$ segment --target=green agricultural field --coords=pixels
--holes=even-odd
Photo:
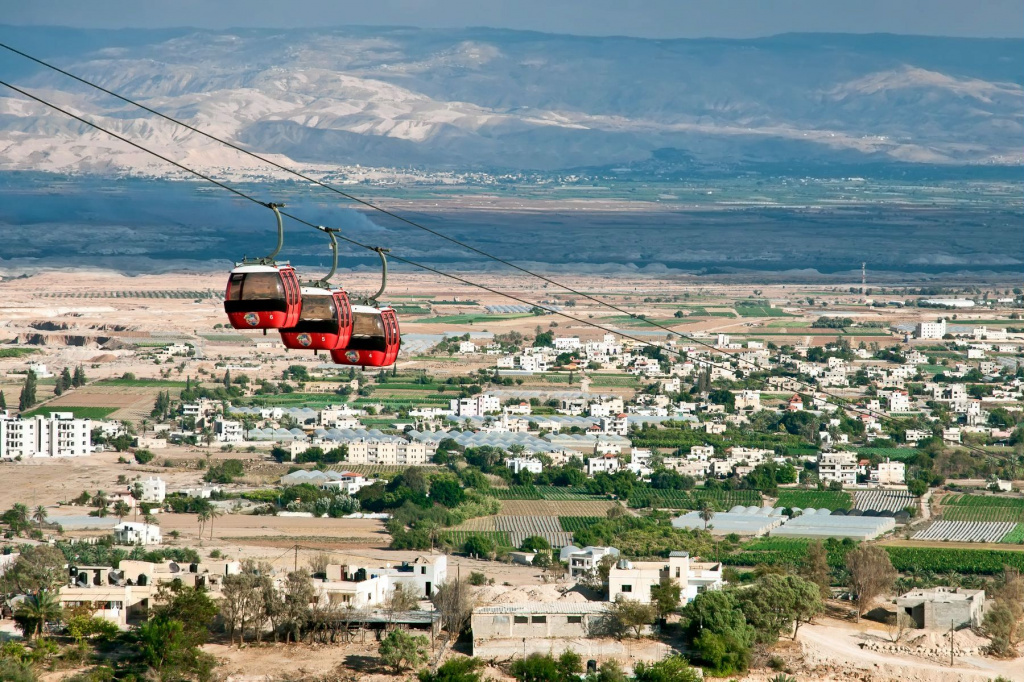
[[[421,318],[411,321],[417,323],[442,324],[471,324],[491,322],[524,318],[533,316],[532,313],[517,313],[513,314],[499,314],[495,315],[477,314],[468,314],[428,317]]]
[[[558,518],[563,531],[573,533],[587,528],[600,521],[604,521],[604,517],[578,516],[562,516]]]
[[[852,500],[850,495],[844,492],[824,491],[784,490],[779,492],[779,498],[776,504],[777,507],[792,508],[807,508],[836,510],[837,509],[848,509],[852,507]]]
[[[177,381],[154,379],[109,379],[96,382],[96,385],[103,386],[149,387],[152,388],[184,388],[188,385],[186,381]]]
[[[225,333],[201,333],[197,335],[208,341],[214,342],[245,343],[254,340],[254,337],[239,334]]]
[[[873,455],[898,461],[904,461],[914,457],[918,454],[918,450],[911,448],[867,448],[860,448],[856,450],[859,457],[867,458]]]
[[[963,574],[975,574],[994,575],[1001,574],[1006,565],[1024,571],[1024,552],[976,549],[928,548],[896,546],[885,546],[895,568],[900,571],[914,570],[941,573],[957,572]]]
[[[992,522],[1009,522],[1024,523],[1024,508],[1010,507],[989,507],[959,506],[955,505],[944,508],[942,517],[944,520],[957,521]]]
[[[121,408],[113,407],[92,407],[70,406],[60,405],[62,406],[44,406],[24,413],[20,416],[28,418],[38,415],[46,416],[52,412],[72,412],[76,418],[84,419],[101,420],[105,419],[111,414]]]
[[[26,348],[2,348],[0,351],[0,358],[17,358],[38,352],[38,349]]]
[[[787,565],[798,566],[805,560],[810,539],[760,538],[744,544],[739,552],[722,557],[722,563],[729,565],[754,566],[763,565],[772,566]],[[845,565],[845,554],[856,546],[853,542],[846,543],[835,540],[827,540],[823,543],[827,552],[829,566],[838,567]]]
[[[500,500],[539,500],[544,499],[538,490],[532,486],[511,486],[507,488],[491,488],[486,491],[487,495],[494,497]]]
[[[760,493],[753,490],[715,491],[697,489],[689,491],[665,490],[643,487],[635,487],[629,498],[629,506],[634,507],[646,507],[697,510],[705,500],[710,502],[716,511],[726,511],[736,506],[761,506],[762,500]]]
[[[792,317],[794,316],[784,312],[780,309],[771,307],[767,301],[738,301],[735,305],[735,309],[738,315],[742,317]]]
[[[509,532],[501,531],[441,531],[440,537],[454,547],[461,548],[471,536],[482,536],[491,539],[496,547],[511,549],[512,545]]]
[[[559,501],[587,501],[594,500],[595,496],[586,492],[585,488],[560,487],[552,486],[536,486],[534,489],[539,493],[544,500]]]
[[[943,501],[943,519],[954,521],[999,522],[1013,522],[1024,525],[1024,499],[995,496],[969,495],[956,495],[947,497]]]
[[[1024,544],[1024,522],[1017,524],[1000,542],[1004,544]]]

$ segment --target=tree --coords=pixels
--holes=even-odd
[[[392,668],[396,674],[407,668],[416,666],[426,661],[426,649],[428,642],[426,637],[413,635],[405,630],[397,629],[390,632],[380,644],[378,651],[384,664]]]
[[[37,378],[35,372],[29,369],[20,395],[19,408],[22,411],[27,410],[37,403],[36,391],[37,389]]]
[[[577,653],[570,649],[565,649],[556,662],[556,666],[563,680],[568,680],[577,678],[583,671],[582,657]]]
[[[442,657],[446,646],[460,635],[471,620],[472,612],[477,603],[477,593],[475,589],[465,580],[449,580],[437,586],[431,599],[435,609],[440,616],[442,628],[446,631],[446,638],[437,654],[437,661]]]
[[[672,655],[660,661],[646,663],[642,661],[638,662],[634,668],[634,682],[699,682],[704,678],[690,664],[686,658],[680,655]]]
[[[881,547],[869,545],[862,545],[847,554],[846,564],[850,574],[850,585],[856,598],[858,620],[879,596],[891,590],[898,575],[893,567],[888,553]]]
[[[520,550],[526,552],[537,552],[543,550],[550,550],[551,546],[547,539],[541,536],[533,535],[524,539],[522,545],[520,546]]]
[[[138,464],[143,465],[147,464],[152,461],[155,457],[154,453],[146,449],[140,449],[135,451],[134,456]]]
[[[66,559],[60,549],[42,543],[41,545],[21,545],[19,558],[0,577],[0,592],[20,594],[36,593],[43,591],[55,591],[67,581]]]
[[[1,520],[8,525],[13,533],[20,534],[29,529],[29,511],[27,505],[20,503],[15,503],[12,507],[3,514]]]
[[[224,515],[224,513],[218,506],[211,505],[208,511],[209,516],[208,520],[210,525],[210,533],[209,537],[212,542],[213,538],[214,520]]]
[[[465,501],[465,493],[459,484],[457,480],[447,477],[437,477],[432,480],[430,486],[430,496],[433,501],[446,507],[451,508],[455,507]]]
[[[62,386],[64,390],[74,387],[73,378],[68,368],[65,366],[62,370],[58,381]]]
[[[798,568],[798,574],[804,579],[814,583],[818,586],[821,599],[828,599],[831,595],[831,573],[828,563],[827,552],[822,541],[816,540],[808,544],[806,556]]]
[[[714,517],[714,508],[710,502],[706,499],[702,499],[699,505],[699,516],[704,523],[704,530],[707,530],[708,524]]]
[[[384,610],[390,625],[393,621],[396,614],[413,610],[417,608],[419,602],[419,598],[413,586],[407,583],[401,583],[396,585],[388,594],[385,600],[384,606]]]
[[[193,647],[198,647],[205,643],[209,634],[209,628],[218,614],[218,606],[203,589],[186,586],[177,581],[159,586],[151,614],[151,621],[177,621],[182,623],[186,645]]]
[[[37,525],[44,525],[47,521],[48,514],[45,505],[38,505],[35,509],[33,513],[33,519]]]
[[[510,672],[515,679],[521,682],[561,682],[565,679],[561,675],[557,662],[550,656],[537,653],[533,653],[522,659],[515,660],[510,667]]]
[[[708,665],[715,676],[728,676],[745,670],[749,665],[755,637],[754,627],[747,623],[734,592],[716,590],[701,593],[683,609],[687,637],[700,659]]]
[[[418,676],[419,682],[481,682],[481,675],[477,671],[484,667],[484,661],[476,658],[453,658],[441,665],[435,673],[427,670],[420,671]]]
[[[619,636],[624,636],[627,632],[632,631],[636,637],[640,637],[644,626],[652,624],[657,616],[657,610],[655,606],[634,600],[625,599],[620,596],[611,607],[609,614],[614,632]]]
[[[667,616],[678,608],[681,600],[681,586],[671,578],[663,577],[659,584],[652,586],[650,591],[652,603],[656,606],[657,616],[660,620],[665,620]]]
[[[309,622],[311,615],[310,605],[317,597],[308,571],[304,570],[289,573],[285,588],[282,618],[285,631],[286,642],[290,638],[297,642],[299,640],[302,629]]]
[[[774,643],[782,632],[792,630],[795,639],[800,623],[807,622],[824,608],[818,585],[793,575],[768,574],[759,578],[755,584],[749,588],[738,592],[737,596],[746,620],[755,629],[757,641],[766,644]]]
[[[2,390],[0,390],[0,410],[6,410],[7,406],[6,399]]]
[[[130,508],[124,500],[118,500],[113,507],[113,511],[114,515],[118,517],[119,522],[126,516],[130,513]]]
[[[1019,643],[1024,640],[1024,577],[1015,569],[1006,568],[1003,575],[992,591],[992,603],[985,615],[983,623],[983,633],[991,639],[990,651],[997,656],[1006,657],[1016,657]]]
[[[80,365],[76,367],[72,380],[72,386],[77,388],[83,386],[87,383],[87,379],[83,369]]]
[[[31,639],[35,635],[42,636],[44,627],[47,622],[58,620],[61,616],[62,610],[56,591],[46,590],[40,590],[34,594],[30,595],[18,605],[14,613],[14,620],[27,639]]]
[[[463,550],[466,554],[483,558],[489,558],[495,553],[495,545],[493,539],[481,534],[473,534],[468,537],[463,545]]]

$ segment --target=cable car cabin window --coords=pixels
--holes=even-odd
[[[381,316],[377,313],[356,312],[353,316],[353,325],[351,338],[345,349],[386,352],[387,348],[384,326]]]
[[[228,300],[256,300],[279,299],[283,301],[286,295],[280,276],[276,273],[237,273],[232,275],[229,283]]]
[[[237,312],[279,311],[283,312],[287,310],[287,304],[284,286],[277,272],[233,273],[230,278],[225,304],[225,310],[230,313]]]
[[[337,318],[337,310],[333,296],[306,296],[302,301],[302,308],[298,322],[292,331],[310,333],[320,333],[339,334],[339,324]]]

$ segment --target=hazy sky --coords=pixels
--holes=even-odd
[[[743,38],[790,32],[878,32],[975,37],[1024,37],[1024,0],[384,0],[1,0],[0,23],[110,28],[193,26],[207,28],[248,27],[315,27],[355,24],[449,27],[483,26],[590,35],[625,35],[658,38],[726,37]]]

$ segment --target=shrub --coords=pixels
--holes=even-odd
[[[138,449],[134,454],[135,459],[137,463],[143,465],[147,464],[152,461],[155,457],[154,453],[146,449]]]

